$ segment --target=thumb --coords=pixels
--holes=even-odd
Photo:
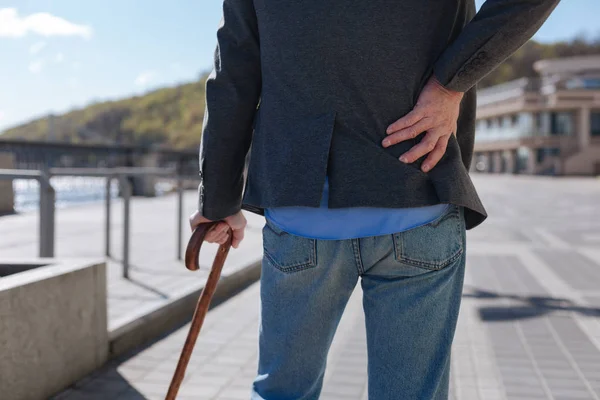
[[[237,248],[244,237],[244,232],[247,222],[244,216],[241,212],[239,212],[225,219],[225,220],[232,230],[232,247]]]

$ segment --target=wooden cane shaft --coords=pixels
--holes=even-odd
[[[226,258],[231,246],[232,238],[230,231],[226,243],[220,246],[214,261],[210,272],[208,278],[199,298],[192,320],[191,326],[184,345],[173,377],[165,400],[175,400],[179,389],[185,376],[185,372],[193,351],[195,344],[216,289]],[[202,224],[195,230],[190,239],[186,251],[185,262],[188,269],[194,271],[199,269],[198,258],[202,243],[207,233],[216,223],[216,222],[206,224]]]

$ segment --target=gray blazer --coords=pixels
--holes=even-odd
[[[487,215],[468,174],[473,152],[476,101],[475,84],[528,40],[547,18],[560,0],[488,0],[476,15],[474,0],[223,0],[223,17],[217,35],[214,69],[206,83],[206,109],[200,156],[199,210],[207,218],[217,220],[233,214],[242,208],[259,213],[268,207],[291,206],[318,207],[326,174],[330,181],[329,208],[364,206],[397,208],[449,203],[464,206],[467,229],[480,224]],[[410,111],[431,73],[449,89],[466,92],[462,102],[456,138],[452,135],[445,157],[427,174],[420,170],[421,159],[410,166],[399,162],[398,157],[418,142],[420,138],[387,148],[381,146],[387,126]],[[245,159],[251,146],[250,161],[246,181],[244,177]]]

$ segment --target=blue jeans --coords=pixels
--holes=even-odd
[[[465,226],[462,208],[452,205],[445,214],[429,224],[391,235],[334,241],[308,239],[289,234],[268,223],[263,227],[264,253],[261,281],[261,314],[258,374],[253,384],[252,400],[317,400],[321,391],[328,351],[345,307],[359,279],[362,287],[367,336],[369,400],[444,400],[448,398],[450,353],[460,306],[465,264]]]

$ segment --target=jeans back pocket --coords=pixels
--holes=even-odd
[[[316,267],[317,263],[316,258],[316,240],[302,237],[290,234],[280,229],[271,222],[268,219],[263,229],[263,245],[264,255],[273,266],[284,272],[293,272]]]
[[[453,205],[449,205],[448,210],[442,215],[428,224],[405,231],[393,234],[395,256],[397,261],[412,266],[432,270],[439,270],[451,264],[461,256],[464,250],[464,234],[465,226],[460,207]]]

